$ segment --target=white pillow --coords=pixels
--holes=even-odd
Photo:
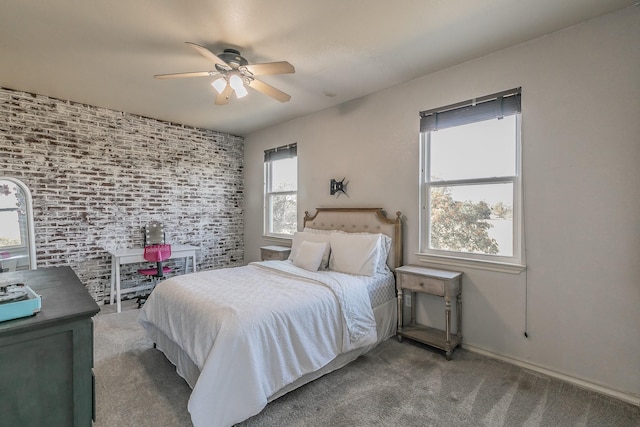
[[[387,263],[387,259],[389,255],[391,247],[392,242],[392,238],[385,234],[380,233],[380,250],[381,250],[377,266],[377,272],[383,272],[389,270]]]
[[[310,241],[316,243],[326,243],[326,247],[324,251],[322,261],[319,268],[320,270],[324,270],[327,268],[329,260],[330,244],[330,235],[326,234],[319,234],[307,232],[295,232],[293,237],[292,244],[292,249],[290,255],[288,259],[293,261],[296,257],[300,244],[304,241]]]
[[[299,246],[295,257],[292,261],[294,265],[309,271],[317,271],[322,261],[325,250],[329,243],[317,243],[306,240],[301,242]]]
[[[361,275],[372,276],[377,272],[380,253],[380,234],[331,233],[330,237],[331,255],[329,265],[331,270],[346,273]]]
[[[340,233],[347,233],[351,235],[376,235],[380,237],[379,244],[380,254],[379,254],[376,266],[376,272],[383,273],[390,270],[387,261],[391,247],[392,242],[392,238],[385,234],[381,233],[375,233],[361,232],[349,233],[345,231],[339,230],[335,230],[331,232]]]

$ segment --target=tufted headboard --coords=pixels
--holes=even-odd
[[[401,212],[396,212],[396,218],[392,219],[388,218],[381,208],[316,208],[316,212],[312,217],[307,210],[304,217],[304,227],[309,228],[325,230],[341,230],[347,232],[357,232],[382,233],[392,238],[392,244],[387,263],[392,270],[402,265],[402,243]]]

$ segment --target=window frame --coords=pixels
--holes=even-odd
[[[415,254],[421,262],[457,267],[469,267],[516,274],[525,269],[523,197],[522,166],[522,150],[521,131],[522,115],[519,110],[515,115],[515,175],[483,178],[472,178],[445,180],[431,180],[429,158],[431,151],[431,137],[433,130],[420,130],[420,184],[419,205],[420,209],[419,234],[419,251]],[[499,184],[510,183],[513,187],[513,230],[513,256],[483,254],[430,248],[431,210],[431,189],[439,187],[452,187],[466,185]],[[467,123],[458,124],[450,127],[479,122],[484,120],[472,120]],[[456,108],[467,103],[454,104]],[[446,110],[451,107],[445,107],[441,110]]]
[[[297,189],[298,185],[297,148],[297,143],[290,144],[272,149],[265,150],[264,173],[263,224],[263,236],[268,238],[287,239],[289,240],[293,238],[293,234],[279,233],[272,232],[273,213],[272,204],[273,196],[281,196],[296,195],[296,229],[297,227]],[[296,191],[272,191],[273,163],[275,161],[286,159],[295,157],[296,161]],[[283,155],[269,156],[271,154],[280,152],[285,154]]]

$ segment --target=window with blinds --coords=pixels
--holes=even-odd
[[[295,143],[264,151],[264,234],[268,236],[291,238],[297,229],[297,145]]]
[[[521,146],[520,135],[521,107],[521,92],[518,88],[420,113],[421,149],[421,224],[420,253],[424,256],[494,262],[518,265],[523,264],[522,221]]]

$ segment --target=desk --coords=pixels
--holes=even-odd
[[[121,294],[126,293],[135,292],[140,290],[149,289],[152,285],[138,286],[121,291],[120,276],[120,266],[125,264],[142,263],[149,262],[144,259],[144,248],[139,248],[131,248],[117,249],[108,251],[112,258],[111,269],[111,284],[110,303],[113,304],[114,300],[114,289],[118,314],[121,310]],[[191,271],[196,272],[196,255],[195,253],[198,248],[194,246],[179,244],[171,244],[171,256],[169,259],[185,258],[183,274],[187,272],[188,262],[191,258]]]

